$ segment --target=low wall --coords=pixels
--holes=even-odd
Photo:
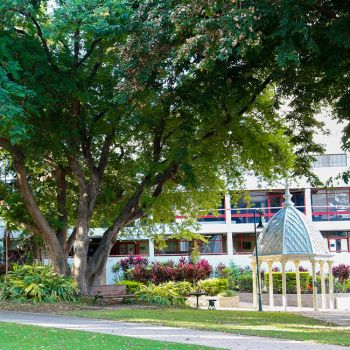
[[[302,307],[313,307],[312,294],[301,294]],[[239,293],[240,302],[251,303],[253,302],[253,293]],[[297,307],[297,294],[287,294],[287,306]],[[274,306],[282,306],[282,294],[274,294]],[[269,305],[269,294],[263,293],[262,296],[262,301],[264,305]],[[317,298],[318,309],[322,307],[322,302],[321,295],[318,293]],[[326,308],[329,308],[329,294],[326,294]]]
[[[209,299],[214,299],[216,300],[215,305],[216,307],[223,308],[230,308],[239,307],[239,296],[230,297],[212,296],[200,296],[198,301],[199,307],[204,308],[208,308],[209,303]],[[195,296],[192,296],[187,298],[186,303],[187,305],[192,307],[196,307],[197,300]]]
[[[342,310],[350,310],[350,293],[337,293],[336,296],[335,301],[336,299],[336,308]]]

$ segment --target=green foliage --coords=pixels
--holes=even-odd
[[[228,297],[234,297],[238,295],[238,292],[237,291],[229,290],[229,289],[223,292],[219,293],[219,296]]]
[[[338,281],[335,282],[335,290],[340,293],[345,293],[350,292],[350,279],[348,279],[342,282]]]
[[[139,282],[127,280],[124,280],[116,283],[114,284],[118,285],[125,285],[128,293],[134,294],[139,291],[140,287],[144,284]]]
[[[238,289],[242,292],[252,292],[253,288],[252,273],[247,271],[246,271],[239,276],[238,279],[237,284],[238,282]]]
[[[32,265],[13,265],[7,276],[6,275],[0,285],[0,299],[35,302],[46,302],[69,301],[74,301],[77,295],[78,287],[75,281],[71,278],[56,274],[50,266]]]
[[[296,272],[286,272],[286,285],[287,293],[294,294],[296,293]],[[300,284],[302,293],[306,293],[310,291],[310,286],[312,282],[310,282],[310,276],[309,272],[300,272]],[[272,272],[273,280],[273,289],[275,294],[282,294],[282,272]],[[269,287],[269,280],[268,273],[265,273],[265,283],[268,290]]]
[[[80,205],[89,202],[89,219],[79,244],[88,239],[89,227],[107,227],[105,243],[115,239],[123,227],[115,227],[115,223],[131,224],[141,218],[133,233],[162,234],[169,228],[176,234],[190,235],[199,214],[217,207],[226,188],[240,188],[246,173],[253,173],[270,182],[285,176],[290,169],[296,175],[303,174],[316,181],[310,171],[311,154],[318,154],[323,148],[313,142],[313,133],[323,127],[314,117],[323,101],[330,103],[337,115],[347,120],[349,114],[348,77],[349,40],[348,35],[349,9],[341,2],[326,2],[319,6],[314,1],[290,0],[282,1],[256,1],[238,6],[236,1],[188,1],[162,0],[144,1],[84,0],[56,1],[54,9],[49,1],[1,0],[0,5],[0,159],[7,159],[5,170],[11,180],[16,176],[13,167],[22,162],[27,174],[21,178],[28,181],[41,215],[33,215],[32,201],[24,200],[13,181],[0,180],[1,214],[11,226],[18,228],[25,226],[42,234],[43,229],[47,230],[45,243],[49,252],[53,251],[54,232],[65,231],[81,219]],[[109,244],[104,244],[87,263],[92,274],[101,268],[95,261],[107,261],[96,254],[108,254]],[[57,201],[60,186],[56,177],[57,169],[64,172],[66,187],[64,209]],[[281,116],[281,101],[290,101],[288,112]],[[82,187],[91,188],[91,184],[98,187],[79,196]],[[185,217],[180,226],[175,220],[179,212]],[[66,257],[62,251],[58,252],[62,262]],[[37,217],[48,218],[43,225]],[[235,152],[218,152],[223,149],[231,149]],[[152,223],[162,223],[155,228]]]
[[[136,294],[139,300],[147,303],[161,305],[165,306],[176,305],[183,305],[185,302],[185,298],[180,295],[179,290],[174,282],[165,283],[157,285],[151,284],[147,285],[141,285],[139,290]]]
[[[193,292],[194,288],[192,284],[190,282],[184,281],[180,281],[182,282],[169,282],[165,284],[168,286],[174,286],[174,287],[176,291],[180,296],[185,297],[189,296],[190,293]]]
[[[215,296],[221,293],[226,291],[228,289],[229,283],[227,279],[223,278],[211,278],[213,279],[208,279],[199,281],[197,284],[198,289],[205,291],[208,295],[213,296]]]

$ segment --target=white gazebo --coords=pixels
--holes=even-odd
[[[334,303],[332,267],[333,262],[332,257],[321,233],[308,218],[295,207],[291,199],[291,195],[287,186],[284,198],[283,208],[278,211],[270,220],[259,236],[257,245],[258,251],[258,272],[262,263],[267,263],[269,276],[269,304],[271,309],[274,309],[273,279],[272,271],[273,265],[276,262],[281,264],[282,278],[282,306],[285,311],[287,308],[286,263],[294,263],[296,273],[297,303],[298,307],[302,308],[299,266],[301,261],[307,261],[311,263],[312,270],[313,308],[317,311],[317,288],[315,284],[316,278],[316,265],[319,265],[321,283],[322,303],[322,309],[327,309],[325,276],[324,271],[325,265],[327,265],[329,274],[329,308],[334,309]],[[254,251],[252,258],[253,284],[253,302],[255,308],[257,305],[257,295],[256,260]]]

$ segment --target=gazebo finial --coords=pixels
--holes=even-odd
[[[294,206],[294,202],[291,200],[292,196],[289,190],[289,182],[287,178],[286,180],[286,184],[285,195],[283,196],[285,200],[283,203],[283,206],[284,208]]]

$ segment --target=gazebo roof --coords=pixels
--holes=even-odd
[[[263,258],[269,256],[281,256],[292,256],[299,259],[308,259],[320,257],[332,257],[321,233],[307,217],[296,208],[291,200],[291,195],[287,186],[286,192],[284,196],[285,200],[283,204],[283,208],[276,213],[270,220],[260,235],[258,241],[258,255]]]

